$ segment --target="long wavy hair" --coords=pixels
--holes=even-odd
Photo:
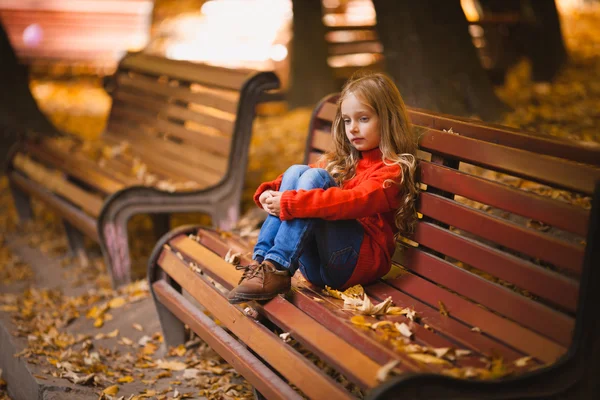
[[[415,181],[417,141],[407,116],[406,108],[398,89],[391,79],[382,73],[364,72],[360,71],[353,75],[343,88],[337,104],[337,109],[332,128],[332,134],[334,145],[334,149],[325,154],[322,159],[326,169],[340,186],[346,181],[354,177],[356,172],[356,166],[360,158],[360,152],[352,146],[347,137],[341,113],[341,105],[348,95],[353,94],[364,104],[372,108],[379,118],[381,133],[379,147],[382,153],[382,160],[387,165],[398,165],[402,171],[397,180],[388,180],[384,182],[384,187],[395,184],[400,186],[401,203],[395,214],[395,224],[398,229],[398,234],[407,237],[413,233],[416,222],[416,200],[418,193],[418,187]]]

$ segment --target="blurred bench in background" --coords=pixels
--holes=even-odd
[[[80,74],[88,69],[97,69],[102,74],[113,72],[119,61],[127,51],[139,51],[145,46],[149,38],[153,0],[89,0],[85,1],[69,0],[3,0],[0,4],[0,19],[21,62],[30,65],[31,72],[40,74],[50,72],[61,74]]]
[[[127,221],[134,214],[153,214],[157,233],[161,234],[169,230],[169,214],[179,212],[198,212],[210,215],[215,226],[230,229],[237,220],[256,106],[267,98],[265,91],[278,88],[279,80],[273,73],[238,69],[229,69],[130,52],[120,63],[117,72],[107,82],[113,101],[106,129],[98,141],[86,141],[70,136],[55,138],[38,137],[20,143],[12,152],[7,173],[20,219],[26,220],[32,217],[30,196],[40,200],[63,217],[71,249],[78,255],[84,254],[83,234],[100,243],[115,287],[129,282],[131,262],[127,232]]]

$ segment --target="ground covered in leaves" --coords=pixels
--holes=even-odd
[[[147,332],[142,324],[131,325],[132,330],[140,333],[140,338],[135,341],[120,331],[105,331],[102,327],[122,309],[148,299],[148,288],[144,281],[139,281],[119,291],[112,291],[100,257],[92,258],[86,267],[66,255],[66,243],[60,222],[51,213],[36,204],[37,219],[34,224],[18,228],[4,178],[0,186],[0,280],[0,285],[26,284],[34,279],[34,271],[5,245],[6,235],[20,235],[28,238],[29,244],[53,257],[61,257],[65,266],[64,279],[68,284],[81,289],[79,295],[66,295],[59,290],[51,290],[30,286],[21,294],[1,294],[0,311],[10,314],[17,329],[16,335],[27,340],[28,346],[19,356],[41,366],[44,377],[65,379],[80,385],[92,385],[100,397],[119,396],[119,387],[135,381],[146,385],[133,398],[184,398],[188,393],[213,398],[242,398],[251,396],[250,388],[227,364],[197,340],[161,354],[162,337],[159,332]],[[600,143],[600,9],[587,12],[575,12],[563,20],[563,30],[570,58],[569,62],[553,83],[533,83],[529,78],[529,64],[524,60],[511,70],[503,87],[497,88],[497,95],[514,109],[505,116],[504,124],[556,136]],[[280,115],[260,117],[255,122],[244,195],[244,209],[252,208],[251,195],[260,182],[274,178],[292,164],[301,162],[311,110],[307,108],[294,110]],[[96,138],[104,128],[111,101],[98,80],[87,78],[67,82],[38,79],[31,82],[32,91],[43,110],[60,129],[87,139]],[[144,271],[145,258],[154,245],[148,218],[138,217],[132,221],[133,253],[139,270]],[[78,323],[97,328],[96,335],[80,334],[69,329]],[[197,216],[179,216],[175,224],[206,221]],[[193,392],[178,392],[178,381],[195,388]],[[166,388],[153,392],[153,384],[159,381],[169,382]],[[0,400],[6,398],[5,385],[0,371]],[[401,336],[409,334],[403,326],[394,326]],[[352,321],[357,324],[368,324],[359,318]],[[424,353],[439,358],[435,352]]]

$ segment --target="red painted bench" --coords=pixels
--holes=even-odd
[[[6,171],[21,221],[32,217],[30,197],[38,198],[63,218],[70,246],[75,253],[83,253],[83,234],[100,243],[114,287],[129,282],[131,263],[126,223],[135,214],[153,214],[156,229],[161,235],[168,231],[170,214],[180,212],[194,212],[210,214],[214,225],[225,229],[233,227],[239,216],[240,201],[256,105],[270,97],[266,91],[279,88],[279,81],[275,73],[238,69],[230,69],[184,61],[171,60],[141,53],[129,53],[122,59],[114,76],[109,79],[113,101],[106,129],[97,142],[82,141],[72,136],[27,139],[14,148]]]
[[[547,397],[578,385],[589,385],[595,372],[586,358],[598,343],[597,313],[594,309],[600,295],[599,257],[600,195],[600,167],[507,146],[463,136],[460,125],[452,125],[454,133],[445,132],[417,121],[412,114],[419,137],[419,181],[423,187],[419,203],[420,220],[412,241],[399,241],[390,276],[364,288],[374,303],[391,297],[395,305],[415,310],[418,319],[412,323],[406,316],[377,317],[377,321],[405,322],[413,335],[408,347],[399,333],[356,325],[355,312],[343,309],[342,301],[326,295],[296,275],[291,293],[262,304],[251,302],[248,307],[230,305],[224,295],[239,282],[240,272],[223,259],[230,250],[243,254],[241,262],[248,263],[249,243],[231,234],[200,227],[182,227],[161,238],[150,259],[148,276],[167,345],[176,345],[186,340],[188,327],[218,352],[267,399],[301,399],[291,384],[310,399],[354,398],[352,388],[366,391],[371,398],[458,398],[465,399]],[[305,160],[312,162],[331,145],[329,133],[335,109],[333,96],[318,104],[312,116]],[[468,350],[469,354],[442,362],[434,355],[447,347]],[[377,372],[394,360],[399,376],[380,382]],[[329,367],[329,374],[315,366],[304,350],[308,350]],[[287,331],[302,347],[302,352],[276,335]],[[595,189],[594,205],[590,216],[589,201]],[[600,395],[598,388],[587,389],[589,394]],[[474,374],[489,380],[467,379]],[[189,297],[203,305],[199,309]]]

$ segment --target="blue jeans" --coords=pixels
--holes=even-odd
[[[275,262],[288,269],[292,276],[299,267],[301,272],[311,283],[323,287],[327,285],[333,288],[340,288],[347,282],[355,269],[364,235],[363,226],[356,220],[340,220],[330,221],[314,218],[300,218],[282,222],[278,217],[269,215],[262,226],[254,251],[253,258],[261,257]],[[335,181],[324,169],[310,168],[305,165],[294,165],[284,173],[280,191],[299,189],[309,190],[319,188],[326,189],[336,185]]]

